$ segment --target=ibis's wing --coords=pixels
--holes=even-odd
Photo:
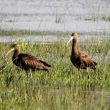
[[[46,66],[49,67],[51,67],[51,65],[46,63],[47,62],[45,62],[41,60],[38,60]]]
[[[83,63],[90,64],[92,61],[92,59],[88,54],[80,52],[80,58]]]
[[[29,67],[33,68],[42,69],[43,69],[45,65],[43,64],[47,64],[46,63],[42,61],[37,59],[36,57],[26,54],[23,56],[22,54],[22,58],[20,59],[22,59],[22,63]]]

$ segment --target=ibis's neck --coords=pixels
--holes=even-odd
[[[14,60],[18,57],[19,53],[19,50],[17,49],[15,49],[14,52],[12,59]]]
[[[71,53],[72,55],[77,53],[77,40],[75,39],[73,39],[72,44],[72,49]]]

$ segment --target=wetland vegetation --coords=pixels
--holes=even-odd
[[[0,83],[0,109],[3,110],[7,109],[14,110],[69,110],[108,110],[110,106],[110,102],[108,90],[109,92],[110,88],[110,59],[109,57],[110,45],[109,41],[105,40],[96,41],[96,40],[89,41],[80,43],[79,45],[79,49],[84,51],[88,53],[98,62],[97,69],[94,71],[90,69],[89,70],[90,77],[88,80],[88,75],[86,70],[83,70],[79,71],[74,67],[70,61],[71,44],[67,46],[66,45],[66,41],[62,39],[62,40],[55,42],[46,44],[41,42],[42,43],[35,43],[29,42],[19,41],[19,45],[21,46],[21,52],[28,53],[37,57],[40,59],[44,60],[53,66],[52,67],[49,71],[50,72],[37,71],[33,73],[33,78],[27,77],[26,73],[22,70],[14,65],[11,60],[12,54],[8,55],[10,56],[5,57],[6,52],[9,50],[10,44],[10,43],[6,44],[2,43],[0,43]],[[15,43],[17,42],[12,42]]]
[[[0,110],[110,110],[110,0],[31,0],[27,2],[27,0],[0,0]],[[27,77],[26,72],[17,67],[13,64],[11,59],[12,53],[6,57],[5,54],[9,51],[11,43],[19,43],[21,48],[21,52],[28,53],[35,56],[40,59],[45,61],[52,65],[52,67],[49,72],[37,71],[33,73],[33,78]],[[87,53],[92,56],[94,60],[98,63],[96,71],[89,69],[90,78],[88,80],[88,74],[86,70],[78,71],[72,64],[70,60],[71,44],[67,46],[66,45],[68,37],[73,32],[77,32],[82,35],[79,38],[79,49]],[[58,40],[62,38],[62,40]]]

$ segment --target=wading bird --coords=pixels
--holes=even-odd
[[[31,55],[23,53],[19,53],[20,51],[20,46],[18,44],[14,44],[11,46],[11,50],[8,51],[7,56],[10,52],[14,51],[12,58],[13,63],[17,66],[18,66],[23,69],[27,72],[27,71],[32,72],[31,71],[39,70],[48,71],[49,67],[50,67],[52,66],[43,61],[38,59],[35,57]],[[32,73],[31,73],[31,77],[32,77]]]
[[[72,36],[67,43],[68,46],[68,44],[72,39],[72,46],[71,57],[70,58],[73,65],[77,68],[79,69],[77,70],[83,69],[87,69],[89,67],[94,70],[96,69],[97,62],[96,64],[95,60],[94,62],[91,57],[85,53],[82,52],[77,49],[78,39],[78,35],[75,31],[75,33],[72,33],[71,36]]]

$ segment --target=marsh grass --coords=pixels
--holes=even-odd
[[[0,109],[3,110],[58,110],[89,110],[97,110],[107,110],[110,106],[106,103],[101,103],[104,102],[103,95],[101,95],[102,99],[100,97],[96,99],[97,103],[91,102],[94,101],[95,96],[90,98],[90,96],[88,96],[86,92],[81,92],[84,91],[94,90],[98,87],[99,88],[106,88],[110,87],[110,63],[109,61],[105,61],[105,58],[110,49],[109,50],[110,45],[109,41],[101,41],[87,42],[87,45],[83,43],[79,45],[79,49],[85,51],[90,54],[93,58],[101,57],[98,55],[103,55],[103,56],[99,62],[97,58],[96,60],[98,62],[97,69],[94,71],[90,69],[89,70],[90,77],[88,80],[88,74],[86,70],[83,70],[79,71],[74,67],[70,61],[71,44],[68,46],[66,46],[66,41],[64,40],[59,40],[61,41],[54,42],[50,44],[39,43],[32,43],[28,42],[28,43],[20,41],[19,44],[21,47],[21,51],[27,53],[29,53],[47,62],[52,65],[52,68],[47,72],[37,71],[33,73],[33,78],[27,77],[26,72],[20,69],[14,65],[13,64],[11,60],[12,54],[6,57],[5,56],[6,53],[9,49],[10,44],[6,44],[0,43],[0,55],[1,53],[0,60],[0,68],[1,66],[0,73]],[[1,67],[4,66],[3,68]]]

